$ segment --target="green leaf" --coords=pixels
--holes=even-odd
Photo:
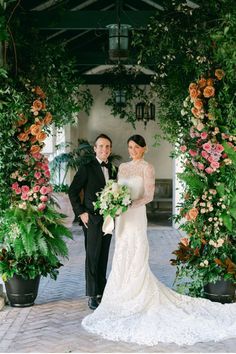
[[[221,216],[222,219],[224,224],[229,231],[232,231],[232,219],[230,215],[225,213],[222,213]]]
[[[236,220],[236,208],[230,208],[230,213],[232,217]]]
[[[221,197],[224,196],[225,192],[225,187],[223,183],[222,183],[217,186],[216,187],[217,192],[218,192]]]

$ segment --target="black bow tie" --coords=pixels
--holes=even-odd
[[[104,167],[108,168],[108,163],[106,163],[103,161],[100,165],[102,166],[100,167]]]

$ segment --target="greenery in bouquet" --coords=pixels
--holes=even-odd
[[[98,198],[96,202],[94,202],[94,209],[99,211],[100,214],[105,218],[108,216],[114,218],[127,210],[129,205],[131,204],[131,197],[130,192],[127,186],[119,184],[113,180],[109,180],[106,185],[102,191],[97,193]]]
[[[8,195],[8,206],[1,210],[0,227],[0,272],[4,281],[16,274],[21,275],[26,278],[34,278],[38,275],[46,276],[48,274],[55,279],[61,264],[60,257],[67,257],[68,251],[64,237],[71,237],[71,233],[63,224],[63,215],[54,210],[53,203],[51,198],[52,188],[50,181],[50,173],[47,158],[42,154],[42,149],[49,130],[49,126],[52,121],[52,116],[46,106],[46,95],[39,86],[33,87],[25,85],[28,101],[25,99],[23,106],[17,104],[14,111],[15,116],[11,120],[10,134],[14,143],[12,146],[16,148],[18,153],[13,155],[14,159],[8,168],[10,188]],[[6,162],[7,157],[4,153],[3,162]]]
[[[183,172],[177,176],[183,181],[184,191],[182,195],[182,200],[179,205],[179,213],[175,220],[180,224],[180,228],[186,233],[186,237],[181,238],[178,248],[173,252],[177,258],[172,260],[172,264],[177,266],[177,287],[194,296],[203,296],[203,286],[210,282],[214,282],[222,278],[231,280],[236,283],[236,236],[235,232],[236,226],[236,135],[235,112],[233,106],[234,95],[230,88],[230,84],[223,70],[219,69],[202,76],[196,81],[189,84],[189,96],[184,100],[181,114],[185,117],[187,124],[179,129],[179,136],[176,155],[179,155],[182,161]]]

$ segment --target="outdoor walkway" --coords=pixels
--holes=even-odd
[[[236,352],[236,339],[219,342],[200,343],[193,346],[178,346],[173,344],[166,345],[162,344],[152,347],[109,341],[88,333],[81,326],[81,319],[92,311],[87,308],[87,300],[84,295],[85,282],[84,277],[84,249],[82,231],[77,225],[73,226],[74,240],[69,240],[70,256],[69,260],[65,261],[57,281],[46,278],[41,279],[39,293],[35,305],[27,308],[15,308],[7,306],[0,313],[0,352],[14,353],[19,352],[30,353],[34,352],[65,353],[86,353],[90,352],[101,353],[129,353],[195,352],[219,352]],[[167,286],[171,287],[174,279],[175,268],[170,265],[171,251],[174,250],[180,236],[177,231],[169,227],[153,227],[148,230],[150,249],[150,265],[153,271]],[[114,247],[114,238],[113,240],[110,255],[109,270]]]

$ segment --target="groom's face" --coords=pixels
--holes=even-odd
[[[106,162],[108,158],[111,153],[111,145],[110,141],[104,138],[99,138],[96,142],[94,148],[95,154],[96,152],[96,157],[100,159],[100,160]]]

